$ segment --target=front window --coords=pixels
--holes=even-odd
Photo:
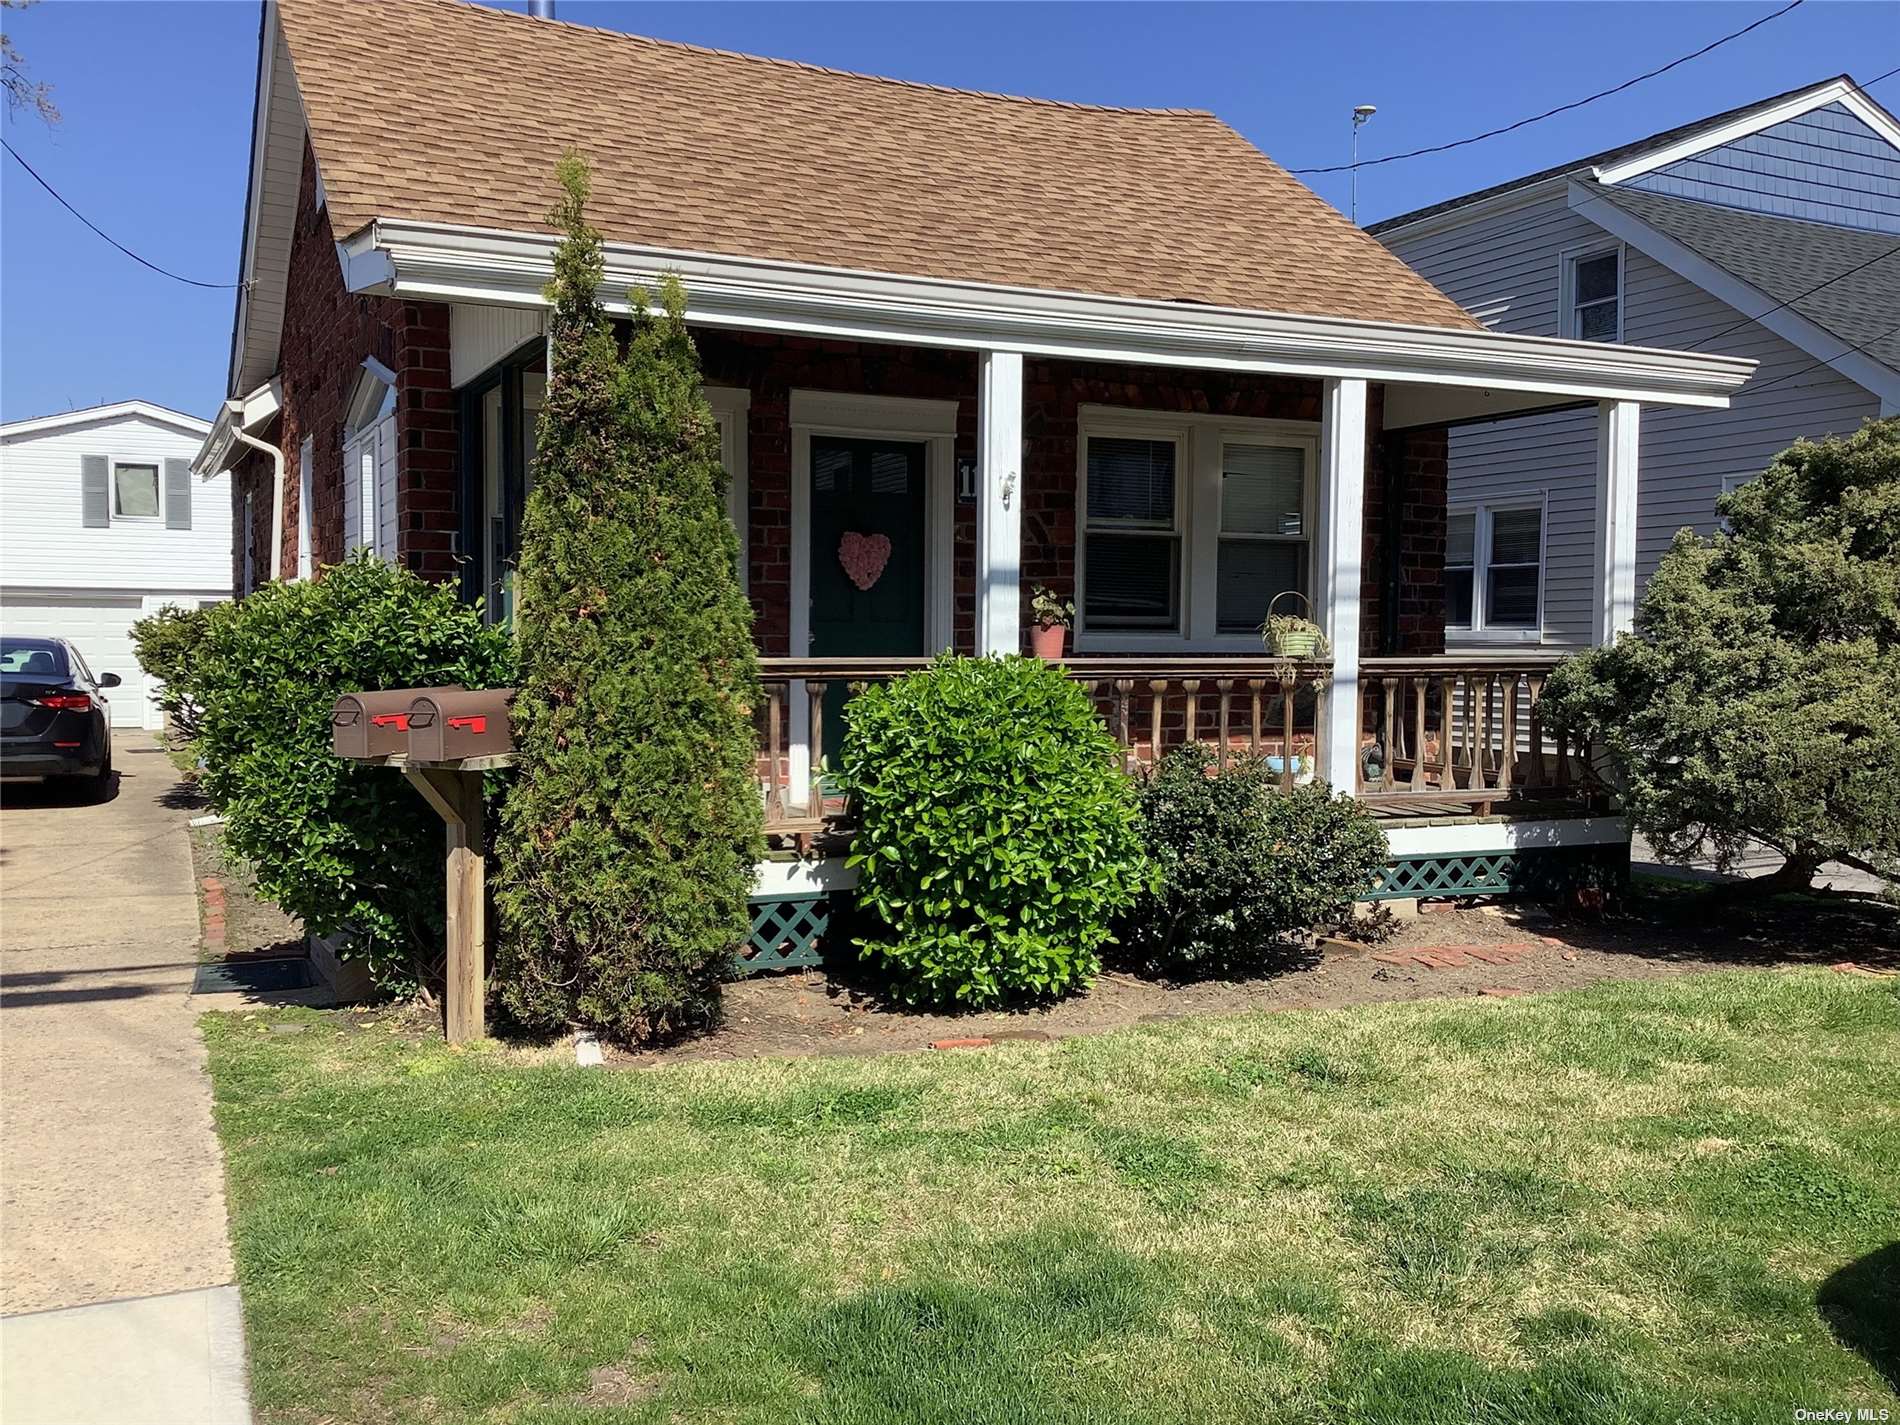
[[[1444,575],[1445,622],[1448,629],[1506,633],[1533,632],[1541,628],[1541,609],[1544,511],[1541,500],[1536,504],[1488,505],[1448,512]]]
[[[532,475],[538,419],[546,388],[546,350],[539,341],[463,390],[463,412],[469,434],[465,486],[471,518],[465,532],[468,554],[469,594],[479,602],[490,622],[505,623],[512,619],[521,524]]]
[[[1180,441],[1145,437],[1100,436],[1087,439],[1087,474],[1085,554],[1087,573],[1083,615],[1088,626],[1098,630],[1177,629],[1179,625],[1181,534],[1177,521]]]
[[[1217,631],[1222,634],[1254,634],[1260,629],[1265,613],[1276,597],[1287,591],[1304,591],[1307,581],[1307,541],[1305,525],[1306,453],[1298,446],[1222,443],[1220,530],[1218,549]]]
[[[1621,338],[1620,309],[1620,253],[1612,250],[1570,258],[1570,303],[1568,335],[1577,339],[1602,342],[1618,342]]]
[[[1079,648],[1146,650],[1174,644],[1207,651],[1257,651],[1262,625],[1280,595],[1290,590],[1310,597],[1313,500],[1318,457],[1317,428],[1310,423],[1086,406],[1079,412],[1081,537],[1077,563]],[[1304,605],[1281,603],[1280,612],[1305,612]]]
[[[114,465],[114,512],[116,517],[156,519],[160,513],[159,472],[157,464],[121,462]]]

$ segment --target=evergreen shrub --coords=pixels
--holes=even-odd
[[[400,992],[439,982],[443,969],[442,822],[398,773],[338,759],[331,750],[331,708],[339,694],[375,689],[454,684],[477,688],[507,685],[511,668],[507,640],[458,599],[453,590],[363,554],[324,571],[314,580],[269,584],[238,602],[215,605],[182,621],[196,630],[189,655],[169,664],[170,693],[193,704],[194,748],[201,762],[200,787],[223,819],[222,842],[255,873],[258,890],[321,937],[348,932],[342,954],[362,960],[381,987]],[[175,637],[180,625],[175,619],[157,631],[160,639]],[[140,644],[153,646],[155,629],[147,627]]]
[[[516,765],[497,840],[496,898],[501,924],[497,976],[501,1003],[523,1026],[543,1033],[580,1023],[628,1041],[703,1027],[717,1015],[719,985],[749,933],[747,898],[763,846],[753,713],[760,696],[750,608],[737,579],[737,542],[724,508],[726,479],[677,280],[666,281],[655,313],[649,294],[634,293],[632,330],[623,356],[600,300],[601,240],[583,217],[590,175],[573,154],[558,169],[563,198],[549,220],[562,231],[552,287],[551,366],[520,550],[516,620],[520,674],[514,713]]]
[[[860,826],[849,862],[859,868],[857,903],[875,928],[857,942],[865,955],[890,975],[894,995],[907,1002],[978,1007],[1058,996],[1089,984],[1116,917],[1132,903],[1145,877],[1132,784],[1120,768],[1120,753],[1081,689],[1041,661],[1027,658],[973,659],[944,656],[931,668],[865,691],[849,704],[841,768]]]
[[[1172,749],[1142,781],[1139,796],[1144,841],[1158,876],[1132,910],[1120,937],[1133,963],[1148,971],[1180,977],[1259,974],[1287,957],[1290,935],[1341,919],[1387,857],[1386,838],[1359,804],[1317,782],[1280,791],[1280,777],[1261,759],[1237,756],[1221,771],[1211,750],[1198,743]]]

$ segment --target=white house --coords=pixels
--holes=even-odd
[[[125,683],[112,697],[113,724],[120,727],[159,727],[155,680],[148,680],[136,661],[129,630],[137,619],[168,604],[188,608],[230,597],[233,579],[229,476],[220,474],[202,482],[191,475],[190,463],[210,429],[209,422],[137,400],[0,425],[0,620],[9,634],[62,636],[77,645],[95,674],[118,673]]]
[[[1849,434],[1869,418],[1900,413],[1900,123],[1844,75],[1371,226],[1373,235],[1496,332],[1745,356],[1757,369],[1722,409],[1645,409],[1640,434],[1641,489],[1635,512],[1638,584],[1652,573],[1679,528],[1716,529],[1716,500],[1797,439]],[[1449,648],[1582,647],[1600,639],[1593,596],[1605,513],[1597,479],[1597,424],[1591,412],[1556,411],[1454,426],[1449,437],[1445,626]]]

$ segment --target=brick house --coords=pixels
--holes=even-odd
[[[1635,434],[1642,404],[1721,407],[1752,367],[1746,360],[1492,333],[1209,113],[1120,109],[957,91],[673,44],[442,0],[275,0],[263,8],[250,191],[228,395],[198,468],[233,470],[234,512],[274,578],[302,577],[360,546],[461,587],[503,619],[546,367],[542,288],[550,274],[555,161],[570,147],[589,156],[611,306],[670,270],[682,276],[732,487],[728,495],[785,755],[769,759],[768,806],[786,828],[823,820],[809,787],[825,683],[895,671],[932,651],[1013,652],[1025,647],[1030,591],[1044,585],[1077,603],[1071,663],[1135,756],[1187,732],[1257,745],[1415,823],[1393,831],[1394,856],[1426,861],[1624,835],[1584,799],[1554,796],[1527,821],[1525,795],[1581,785],[1589,769],[1535,728],[1536,658],[1445,657],[1442,594],[1448,429],[1559,406],[1597,411],[1602,502],[1597,596],[1613,634],[1633,610]],[[1259,628],[1270,604],[1290,591],[1308,601],[1332,648],[1327,664],[1293,671],[1263,656]],[[888,551],[851,568],[848,542]]]

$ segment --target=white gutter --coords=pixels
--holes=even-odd
[[[1421,326],[995,285],[607,243],[603,289],[608,295],[654,286],[665,272],[678,273],[688,289],[688,319],[698,325],[949,348],[1240,371],[1478,387],[1581,398],[1720,408],[1756,365],[1746,358],[1504,334],[1481,329]],[[543,307],[556,241],[553,236],[380,218],[338,247],[348,289],[440,301]],[[609,310],[628,311],[626,297],[609,295]]]
[[[273,488],[270,580],[281,578],[281,560],[286,479],[286,462],[282,450],[255,437],[240,428],[232,431],[233,440],[270,455],[274,468],[274,484]]]

